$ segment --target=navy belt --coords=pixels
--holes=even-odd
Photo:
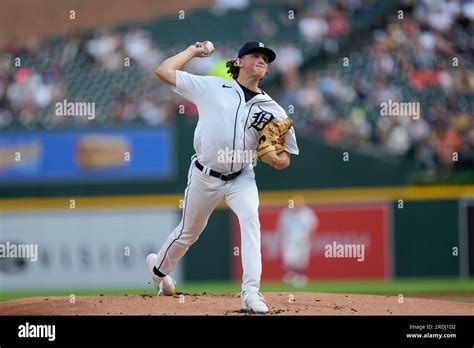
[[[235,172],[231,174],[227,175],[222,174],[211,169],[209,172],[209,175],[220,179],[224,181],[229,181],[233,179],[234,179],[241,174],[242,170]],[[202,172],[204,168],[205,167],[196,160],[195,162],[195,166]]]

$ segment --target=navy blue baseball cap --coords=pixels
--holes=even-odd
[[[268,59],[268,63],[269,63],[275,60],[276,56],[275,52],[272,50],[266,47],[265,46],[262,42],[246,42],[240,49],[238,53],[238,58],[240,58],[244,55],[255,52],[260,52],[264,53],[267,57]]]

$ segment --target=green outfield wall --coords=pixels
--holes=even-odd
[[[396,265],[396,275],[402,277],[435,276],[459,276],[461,255],[452,248],[459,248],[459,240],[458,201],[449,200],[445,201],[405,201],[403,209],[398,209],[398,202],[393,205],[394,218],[393,222],[394,234],[394,245]]]

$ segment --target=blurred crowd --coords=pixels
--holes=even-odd
[[[173,121],[173,116],[177,113],[196,115],[195,107],[178,97],[162,84],[157,83],[152,71],[166,58],[184,48],[184,43],[159,47],[149,31],[137,27],[122,31],[102,27],[94,31],[72,33],[63,38],[31,41],[23,47],[12,42],[0,52],[0,129],[48,129],[61,127],[110,125],[125,123],[135,123],[149,125],[157,125]],[[248,40],[267,40],[273,43],[279,54],[275,70],[282,71],[300,66],[304,59],[303,52],[299,44],[280,39],[280,35],[289,25],[297,26],[303,44],[314,42],[323,37],[336,38],[348,32],[350,15],[357,15],[372,2],[367,0],[310,2],[302,0],[296,0],[289,4],[287,9],[282,9],[280,18],[274,21],[268,13],[268,8],[258,8],[252,9],[247,23],[242,23],[242,36]],[[219,49],[212,58],[193,63],[187,68],[196,73],[225,75],[225,61],[234,57],[238,47],[229,47],[220,42]],[[55,104],[64,100],[75,102],[95,102],[99,117],[94,119],[54,117]],[[224,15],[230,10],[244,10],[250,5],[248,0],[219,0],[211,11],[218,15]]]
[[[372,38],[362,46],[359,52],[355,52],[335,65],[321,71],[292,69],[284,73],[281,93],[277,97],[287,108],[294,106],[294,117],[301,132],[324,139],[329,144],[346,146],[382,156],[409,156],[416,159],[421,168],[431,173],[448,173],[454,169],[474,169],[474,2],[460,1],[441,2],[429,1],[419,1],[412,5],[408,4],[402,11],[392,16],[385,26],[371,30]],[[420,103],[421,117],[381,116],[381,104],[389,101]]]
[[[294,119],[299,132],[337,146],[349,146],[375,155],[410,156],[415,157],[422,168],[431,171],[449,171],[453,168],[471,167],[474,162],[474,76],[473,72],[474,38],[474,2],[461,0],[448,2],[430,1],[403,1],[402,12],[395,13],[384,23],[373,26],[368,37],[347,58],[323,70],[312,68],[305,63],[315,47],[322,47],[334,57],[339,57],[339,39],[352,36],[351,21],[376,11],[375,0],[311,1],[297,0],[284,5],[279,17],[272,16],[266,7],[252,9],[247,23],[242,23],[242,36],[248,40],[260,40],[271,43],[279,58],[272,64],[270,78],[280,76],[281,85],[270,84],[267,88],[273,97],[280,102]],[[167,57],[184,48],[183,44],[159,46],[152,33],[138,26],[124,30],[102,28],[92,31],[71,34],[63,38],[33,41],[24,46],[11,43],[0,52],[0,129],[44,129],[125,124],[159,125],[173,122],[177,114],[184,114],[194,121],[197,116],[196,107],[175,94],[165,84],[157,83],[153,71]],[[191,61],[185,69],[194,73],[225,76],[225,61],[234,58],[237,48],[217,41],[219,48],[211,58]],[[95,119],[54,117],[55,103],[64,101],[95,101],[98,115]],[[380,116],[380,104],[389,100],[396,102],[420,102],[421,118]],[[247,9],[250,5],[248,0],[219,0],[211,12],[222,17],[229,11]],[[292,30],[297,30],[298,41],[291,40],[283,34]],[[452,160],[457,152],[459,161]]]
[[[161,93],[151,94],[153,88],[159,88],[152,85],[149,77],[167,53],[159,49],[153,41],[149,32],[134,27],[122,35],[108,28],[101,28],[91,33],[71,34],[63,40],[54,40],[38,42],[32,41],[26,46],[18,46],[14,43],[9,44],[0,55],[0,128],[44,128],[48,129],[59,127],[111,124],[124,122],[141,121],[147,124],[156,125],[164,122],[171,111]],[[64,100],[75,102],[95,102],[101,111],[102,116],[95,120],[54,117],[55,103]],[[99,86],[99,82],[90,77],[99,74],[110,79],[108,86]],[[111,102],[101,95],[89,96],[94,89],[113,97]],[[132,98],[140,93],[140,98]]]

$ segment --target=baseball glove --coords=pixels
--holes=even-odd
[[[289,118],[280,121],[273,120],[266,125],[262,131],[259,138],[257,152],[257,156],[259,160],[266,154],[272,151],[274,151],[278,154],[284,151],[285,139],[286,136],[293,123],[291,119]]]

